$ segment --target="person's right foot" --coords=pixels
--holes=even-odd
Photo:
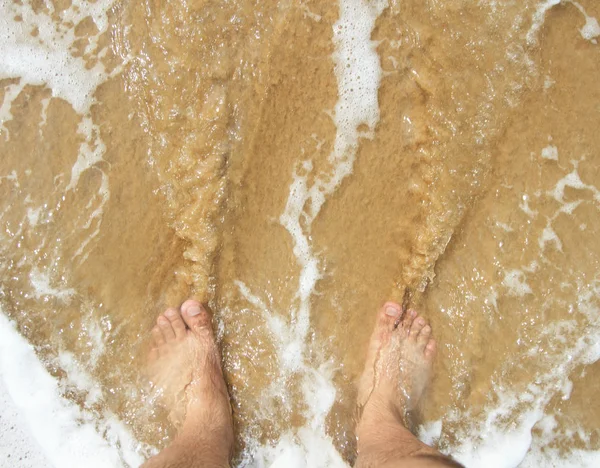
[[[210,315],[198,301],[188,300],[179,309],[171,308],[157,318],[157,324],[152,331],[154,346],[150,352],[148,369],[152,383],[162,396],[164,404],[170,412],[170,419],[179,430],[179,438],[183,437],[192,440],[195,445],[206,445],[203,455],[202,466],[227,466],[233,445],[233,430],[231,409],[227,389],[221,368],[219,354],[212,328]]]
[[[375,432],[371,426],[379,421],[397,419],[405,426],[409,420],[409,415],[417,409],[419,402],[430,379],[432,365],[437,345],[431,336],[431,328],[422,316],[418,316],[414,310],[408,310],[402,318],[402,306],[388,301],[378,313],[375,328],[371,338],[364,372],[359,385],[358,403],[363,412],[357,428],[359,442]]]

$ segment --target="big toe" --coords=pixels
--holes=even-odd
[[[387,332],[391,332],[397,326],[402,314],[402,307],[397,303],[387,301],[383,306],[378,312],[375,330],[376,333]]]
[[[202,304],[194,300],[188,300],[182,304],[181,309],[183,319],[192,332],[197,333],[204,333],[208,332],[212,333],[211,319],[210,316]]]

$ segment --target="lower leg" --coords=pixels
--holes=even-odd
[[[224,468],[229,466],[230,454],[228,450],[220,450],[223,444],[222,440],[218,441],[211,435],[204,431],[200,431],[195,428],[189,430],[183,429],[179,434],[172,444],[153,457],[144,464],[143,468]]]
[[[389,466],[413,466],[412,464],[408,465],[399,462],[420,455],[439,455],[437,451],[418,440],[403,424],[395,409],[389,407],[387,402],[382,401],[375,397],[369,403],[357,427],[358,449],[358,456],[356,468],[388,466],[388,462],[393,462]]]
[[[186,301],[179,310],[170,309],[158,318],[157,325],[152,332],[156,344],[151,353],[149,369],[154,385],[162,392],[172,420],[179,428],[177,437],[168,447],[146,462],[143,468],[192,468],[196,467],[219,468],[229,466],[233,443],[233,427],[229,398],[220,365],[220,359],[212,331],[210,317],[204,308],[197,301]]]
[[[382,467],[391,468],[414,467],[460,467],[460,465],[420,441],[406,428],[418,406],[423,393],[429,382],[432,364],[435,353],[435,342],[431,337],[431,329],[422,317],[418,317],[414,311],[407,311],[401,321],[402,309],[398,304],[388,303],[378,313],[376,325],[370,342],[364,374],[361,379],[359,390],[359,405],[362,409],[362,415],[357,426],[358,454],[356,468]]]

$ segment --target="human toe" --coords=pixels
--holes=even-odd
[[[210,316],[204,307],[198,301],[192,300],[188,300],[182,304],[181,309],[183,319],[189,328],[194,332],[201,332],[206,330],[212,332]]]
[[[169,321],[175,334],[175,338],[179,340],[185,337],[186,330],[186,326],[180,313],[176,308],[170,308],[165,311],[164,315]]]
[[[402,313],[402,308],[398,303],[387,301],[379,311],[377,317],[376,332],[390,332],[394,330],[398,323],[401,317]]]
[[[421,331],[426,325],[426,321],[423,317],[419,316],[414,319],[410,328],[409,336],[414,339],[416,340],[418,336]]]
[[[417,337],[417,341],[418,343],[421,347],[421,349],[424,349],[427,344],[428,343],[431,336],[432,330],[430,325],[426,325],[421,328],[421,329]]]
[[[398,328],[403,330],[406,334],[408,334],[412,326],[413,322],[417,315],[416,311],[412,309],[409,309],[404,315],[398,327]]]
[[[435,355],[437,347],[436,343],[434,339],[430,339],[425,347],[424,354],[427,359],[433,359]]]
[[[151,333],[156,347],[159,347],[165,344],[165,340],[161,330],[158,325],[154,327],[153,326]]]
[[[164,315],[160,315],[157,319],[157,323],[160,330],[166,342],[174,341],[175,337],[175,332],[169,320]]]

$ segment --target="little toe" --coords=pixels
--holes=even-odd
[[[159,347],[165,344],[165,340],[163,335],[159,327],[155,326],[154,328],[153,326],[151,333],[155,343],[155,347]]]
[[[173,329],[176,339],[184,339],[186,332],[186,326],[180,312],[174,308],[170,308],[165,311],[165,316],[169,321]]]
[[[157,320],[157,323],[161,332],[166,342],[174,341],[175,337],[175,333],[172,326],[170,322],[164,315],[160,315]]]
[[[426,324],[426,322],[424,318],[420,316],[419,316],[414,319],[410,329],[409,336],[414,339],[417,339],[418,336],[421,331]]]
[[[188,300],[182,304],[181,308],[183,319],[189,328],[195,333],[209,331],[212,335],[212,328],[211,319],[206,309],[198,301],[192,300]]]
[[[425,357],[431,360],[435,356],[436,350],[436,343],[434,339],[430,339],[427,344],[425,348],[424,353]]]

